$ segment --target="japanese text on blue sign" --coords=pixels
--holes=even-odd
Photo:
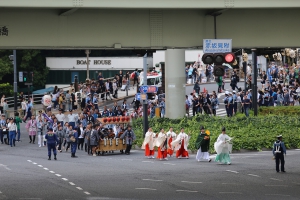
[[[218,53],[231,52],[232,50],[232,39],[204,39],[203,42],[203,53]]]

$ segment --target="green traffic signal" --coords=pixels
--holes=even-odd
[[[23,81],[26,82],[27,80],[26,76],[25,78],[24,76]]]

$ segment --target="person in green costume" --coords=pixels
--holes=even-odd
[[[196,149],[198,149],[196,157],[196,159],[199,163],[201,159],[206,160],[209,162],[211,162],[211,159],[209,157],[209,152],[208,154],[210,142],[210,134],[208,130],[206,132],[204,126],[201,126],[200,129],[201,130],[200,133],[197,138],[195,145]]]

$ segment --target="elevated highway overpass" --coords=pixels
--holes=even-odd
[[[300,30],[300,26],[296,25],[300,15],[300,1],[291,0],[174,0],[54,0],[0,0],[0,27],[5,27],[8,32],[7,36],[2,33],[0,37],[0,48],[5,49],[19,48],[24,49],[80,49],[84,48],[97,49],[158,49],[181,48],[202,48],[203,38],[214,38],[214,15],[218,15],[216,19],[216,32],[217,38],[228,38],[233,39],[233,48],[272,47],[300,47],[300,41],[297,34]]]

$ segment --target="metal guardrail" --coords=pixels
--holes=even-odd
[[[44,94],[33,94],[29,95],[29,97],[28,99],[28,96],[24,94],[24,98],[28,101],[28,100],[30,98],[33,98],[33,104],[41,104],[42,96],[43,98]],[[14,107],[14,97],[6,97],[7,103],[9,107]],[[110,78],[103,79],[103,81],[112,80],[114,79],[114,77],[110,77]],[[65,90],[71,86],[66,86],[68,87],[63,87],[58,89],[63,89],[65,91],[67,91]],[[18,99],[17,106],[20,107],[21,105],[21,101],[20,103],[18,98],[17,101]]]

